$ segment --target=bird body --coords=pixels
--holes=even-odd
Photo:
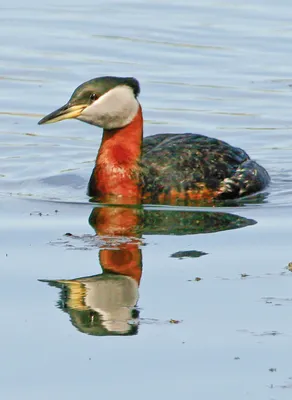
[[[245,151],[239,148],[231,146],[223,141],[197,134],[186,133],[184,134],[166,134],[150,136],[144,142],[144,150],[142,159],[143,171],[142,175],[144,192],[145,196],[151,194],[162,199],[172,198],[196,200],[205,199],[230,199],[248,195],[263,189],[270,179],[264,168],[249,158]]]
[[[133,78],[101,77],[86,82],[77,88],[66,105],[42,119],[39,123],[55,122],[69,118],[74,118],[103,128],[103,137],[88,187],[89,196],[105,200],[109,196],[119,198],[132,198],[134,202],[142,200],[154,202],[184,200],[217,200],[237,198],[255,193],[264,189],[271,180],[266,170],[250,158],[243,150],[216,139],[193,133],[175,134],[159,134],[143,138],[143,118],[142,109],[137,99],[140,89],[138,81]]]

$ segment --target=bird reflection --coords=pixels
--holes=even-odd
[[[136,207],[98,207],[93,209],[88,221],[95,231],[97,237],[102,238],[102,247],[99,251],[99,261],[103,272],[97,275],[69,280],[54,280],[46,281],[51,285],[61,289],[61,295],[57,306],[69,314],[72,324],[81,332],[93,335],[134,335],[138,331],[139,311],[136,307],[138,299],[138,289],[142,272],[141,235],[137,230],[140,221],[141,209]]]
[[[142,234],[175,235],[198,234],[233,229],[255,224],[256,221],[232,214],[218,212],[158,210],[151,210],[136,206],[124,206],[110,205],[97,207],[93,209],[88,221],[95,231],[93,239],[97,239],[96,244],[99,249],[99,260],[102,270],[101,274],[69,280],[45,280],[49,285],[61,289],[60,298],[57,304],[60,309],[69,314],[71,322],[79,331],[87,334],[99,336],[110,335],[137,335],[139,324],[139,310],[137,306],[139,295],[139,288],[142,272]],[[186,253],[182,256],[198,257],[207,253],[194,250]],[[85,240],[82,236],[69,235],[80,240]],[[169,256],[181,257],[175,253]]]

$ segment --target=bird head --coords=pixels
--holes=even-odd
[[[107,130],[120,128],[126,126],[133,120],[137,113],[139,108],[139,104],[137,98],[139,94],[140,90],[139,82],[134,78],[126,77],[127,78],[120,77],[104,76],[87,81],[76,88],[68,102],[63,106],[42,118],[37,124],[42,124],[51,123],[74,118],[93,125],[98,126]]]

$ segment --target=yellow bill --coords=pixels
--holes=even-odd
[[[76,105],[70,106],[69,104],[65,104],[65,105],[47,115],[38,122],[39,125],[43,124],[52,123],[53,123],[67,119],[77,118],[81,113],[87,106],[86,104]]]

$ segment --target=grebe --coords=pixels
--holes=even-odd
[[[103,136],[94,167],[88,186],[88,196],[104,199],[109,196],[156,202],[172,200],[216,200],[233,199],[253,194],[265,188],[270,180],[267,171],[255,161],[251,160],[244,150],[230,145],[220,140],[193,133],[176,134],[166,133],[153,135],[143,139],[143,120],[142,109],[138,99],[141,88],[136,78],[105,76],[90,80],[80,85],[73,93],[67,104],[39,120],[39,124],[51,123],[73,118],[103,128]]]

